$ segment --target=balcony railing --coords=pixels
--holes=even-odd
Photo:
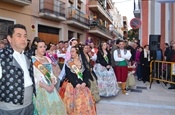
[[[113,20],[112,16],[111,15],[107,9],[106,12],[110,19]]]
[[[112,17],[107,9],[107,6],[102,2],[105,0],[97,0],[101,6],[102,6],[104,10],[107,14],[112,21]]]
[[[91,28],[96,27],[98,28],[98,30],[110,36],[112,35],[110,31],[103,25],[102,24],[101,26],[99,21],[91,21],[91,25],[90,23]]]
[[[121,37],[123,36],[115,29],[110,31],[112,32],[110,33],[114,36]]]
[[[93,8],[93,5],[97,5],[102,9],[104,13],[101,14],[104,15],[106,19],[108,19],[112,24],[113,19],[107,8],[107,4],[104,3],[104,0],[90,0],[91,3],[89,4],[92,5]]]
[[[89,26],[89,21],[88,16],[79,10],[74,8],[75,7],[69,7],[68,10],[68,20],[73,20],[78,22],[84,25]]]
[[[23,6],[30,5],[32,2],[32,0],[1,0],[7,2],[18,5]]]
[[[57,0],[52,1],[46,0],[42,1],[44,0],[40,0],[40,11],[39,9],[40,13],[46,13],[46,14],[58,17],[60,16],[65,17],[65,3],[59,0]]]
[[[134,0],[134,15],[136,18],[140,18],[140,0],[136,0],[138,1]]]

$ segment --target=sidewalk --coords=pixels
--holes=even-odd
[[[148,83],[147,85],[140,81],[137,81],[135,86],[139,86],[140,89],[137,90],[142,92],[128,91],[130,96],[123,95],[121,91],[119,93],[116,97],[105,98],[101,98],[100,102],[97,103],[97,115],[175,115],[175,90],[168,90],[169,85],[167,86],[166,87],[163,83],[157,84],[155,81],[152,85],[152,87],[150,90]],[[136,87],[134,88],[135,90],[136,88]],[[143,89],[146,88],[148,89]]]

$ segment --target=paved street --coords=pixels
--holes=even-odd
[[[97,104],[97,115],[175,115],[175,90],[168,90],[169,85],[165,87],[163,83],[157,84],[158,83],[154,82],[151,89],[149,89],[149,85],[143,84],[143,82],[139,81],[138,80],[135,88],[133,89],[139,89],[140,92],[129,91],[130,96],[126,96],[121,93],[121,91],[120,91],[118,96],[114,97],[106,98],[102,98],[100,102],[98,103]],[[140,87],[138,88],[137,87],[138,85]]]

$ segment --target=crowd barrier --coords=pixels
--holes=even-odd
[[[150,67],[150,89],[154,80],[161,82],[164,82],[165,84],[169,83],[171,84],[175,84],[175,62],[171,62],[163,61],[153,60],[152,62],[151,60]]]

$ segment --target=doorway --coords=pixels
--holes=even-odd
[[[44,40],[46,44],[53,43],[53,44],[57,44],[59,40],[59,29],[57,28],[51,27],[40,25],[38,25],[38,37],[43,40]]]

